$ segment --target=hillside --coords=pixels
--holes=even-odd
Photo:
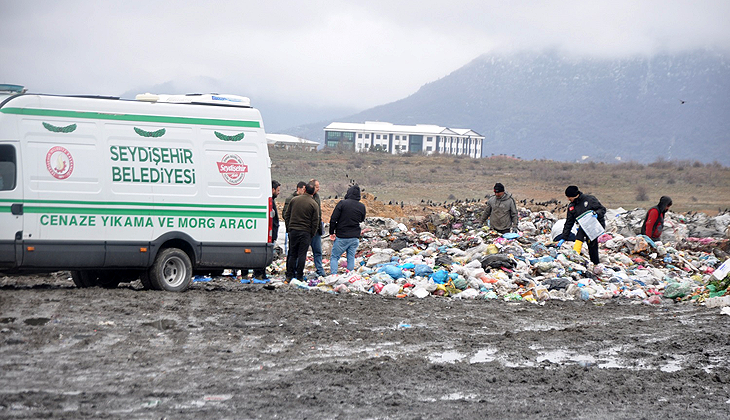
[[[484,155],[505,154],[528,159],[547,159],[573,162],[587,155],[589,160],[611,162],[633,160],[647,164],[660,157],[666,159],[689,159],[707,163],[716,161],[730,166],[730,58],[707,50],[690,53],[610,60],[594,59],[574,59],[554,53],[504,55],[484,55],[441,79],[425,85],[410,97],[353,115],[297,127],[284,131],[322,142],[323,127],[332,121],[356,122],[387,121],[398,124],[435,124],[450,127],[471,128],[485,136]]]
[[[367,204],[371,215],[386,215],[391,218],[415,214],[428,214],[448,203],[458,200],[484,200],[485,194],[491,194],[494,182],[502,182],[518,201],[527,200],[527,207],[553,211],[557,205],[539,206],[535,203],[555,200],[565,204],[564,190],[570,184],[578,185],[582,191],[596,195],[606,207],[631,209],[639,207],[647,208],[656,204],[662,194],[671,196],[674,202],[673,212],[701,211],[713,216],[720,209],[730,208],[730,168],[714,165],[706,165],[696,161],[657,161],[649,165],[634,163],[567,163],[544,160],[527,161],[508,158],[489,158],[473,159],[450,156],[392,155],[377,153],[359,153],[322,151],[306,153],[271,149],[272,177],[283,184],[279,204],[294,191],[297,182],[317,178],[321,185],[320,197],[328,201],[324,207],[331,208],[344,194],[350,182],[357,182],[374,199]]]

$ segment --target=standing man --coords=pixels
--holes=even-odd
[[[305,188],[306,184],[304,181],[300,181],[297,185],[295,191],[289,196],[285,200],[284,207],[283,205],[282,215],[286,214],[288,208],[292,199],[297,196],[305,193]],[[284,253],[287,254],[288,252],[288,225],[285,219],[285,236]]]
[[[494,186],[494,191],[495,195],[489,198],[487,202],[486,207],[481,219],[483,225],[489,219],[491,228],[502,234],[507,233],[511,230],[517,231],[518,217],[515,201],[510,193],[506,193],[503,184],[497,182]]]
[[[317,276],[323,277],[326,276],[322,262],[322,244],[323,222],[321,222],[316,234],[312,238],[311,245],[313,256],[313,258]],[[321,205],[321,200],[318,192],[320,189],[320,185],[319,181],[315,179],[311,179],[310,182],[314,187],[314,193],[313,198],[316,202],[319,208],[319,220],[322,221]]]
[[[576,222],[577,218],[586,212],[591,210],[595,212],[598,221],[605,229],[605,217],[606,209],[595,196],[581,193],[577,186],[571,185],[565,189],[565,194],[570,202],[567,212],[566,221],[558,245],[561,246],[564,241],[569,238],[573,226]],[[595,264],[599,264],[598,239],[590,240],[583,229],[579,226],[575,239],[574,249],[579,253],[582,247],[583,242],[588,240],[588,249],[591,262]]]
[[[320,226],[319,211],[319,207],[313,198],[314,190],[314,184],[307,184],[305,187],[305,194],[293,197],[284,215],[284,219],[288,230],[290,242],[287,256],[286,271],[286,278],[287,282],[291,281],[293,278],[304,279],[303,273],[308,249],[312,241],[312,236],[315,235]]]
[[[365,205],[360,202],[361,196],[361,192],[358,185],[353,185],[348,190],[344,199],[339,202],[334,209],[330,219],[329,226],[330,239],[334,241],[330,259],[331,275],[337,274],[339,258],[345,251],[347,259],[347,270],[351,272],[354,268],[354,259],[356,251],[359,245],[359,238],[361,233],[360,224],[365,220],[366,210]]]
[[[272,223],[272,242],[276,247],[276,243],[278,236],[278,232],[280,223],[278,213],[278,211],[275,200],[278,196],[280,192],[280,188],[281,184],[277,180],[272,180],[271,184],[272,186],[272,208],[273,212]],[[255,280],[263,281],[267,278],[266,274],[265,269],[254,269],[253,275]]]

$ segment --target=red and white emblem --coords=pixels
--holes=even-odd
[[[52,176],[60,180],[68,178],[72,174],[74,167],[74,161],[72,156],[68,150],[60,146],[55,146],[49,150],[46,156],[46,168]]]
[[[227,182],[232,185],[238,185],[243,181],[248,170],[248,166],[244,164],[242,159],[237,155],[233,154],[229,154],[224,156],[220,162],[217,162],[218,169],[220,173]]]

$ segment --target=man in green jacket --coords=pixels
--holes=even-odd
[[[290,282],[293,278],[304,279],[304,268],[306,261],[306,255],[313,237],[320,227],[319,207],[313,198],[314,190],[314,184],[307,184],[305,188],[305,194],[293,197],[284,215],[284,219],[288,230],[290,243],[286,266],[286,280]]]

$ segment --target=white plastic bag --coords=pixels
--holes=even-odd
[[[592,210],[589,210],[578,217],[577,220],[583,230],[591,241],[595,240],[597,238],[605,232],[604,228],[600,223]]]

